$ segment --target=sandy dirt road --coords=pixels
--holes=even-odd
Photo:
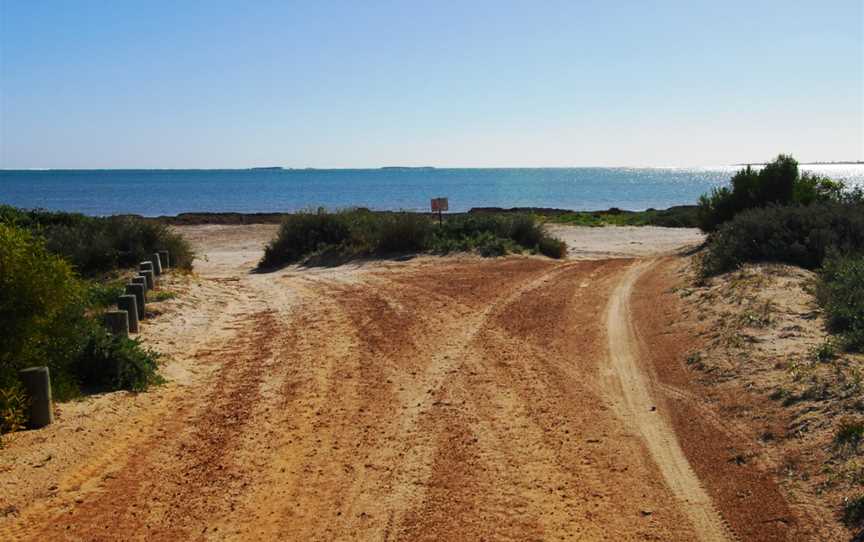
[[[77,438],[73,425],[91,428],[85,407],[75,410],[37,439],[35,431],[12,443],[4,454],[34,455],[33,446],[56,447],[54,462],[28,483],[22,480],[30,459],[7,463],[2,490],[14,512],[0,517],[0,540],[235,540],[721,540],[733,537],[689,466],[667,421],[658,413],[642,367],[628,307],[630,288],[650,264],[643,260],[556,261],[528,256],[491,260],[469,257],[366,263],[331,269],[290,269],[268,274],[249,273],[260,252],[260,243],[245,243],[227,233],[214,245],[205,227],[187,232],[205,253],[190,302],[157,318],[151,340],[174,356],[166,371],[171,381],[118,413],[77,453],[63,453],[64,442]]]

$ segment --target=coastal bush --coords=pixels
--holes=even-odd
[[[377,251],[383,253],[405,253],[420,252],[426,249],[433,232],[433,226],[428,217],[414,213],[395,213],[380,216],[378,230],[378,237],[375,246]]]
[[[566,257],[567,253],[567,246],[565,242],[555,238],[547,236],[540,240],[538,247],[538,251],[542,254],[551,258],[558,259],[562,259]]]
[[[346,213],[306,212],[300,212],[286,216],[276,237],[266,246],[264,256],[258,266],[263,268],[299,261],[303,258],[325,247],[334,246],[338,247],[350,241],[351,232],[350,223],[352,218]]]
[[[0,207],[0,222],[26,229],[43,238],[49,250],[64,257],[84,276],[94,276],[119,268],[133,267],[159,250],[169,250],[172,266],[187,270],[191,269],[194,254],[187,240],[166,225],[136,217],[125,216],[103,217],[91,217],[79,214],[38,210],[27,211],[4,205]]]
[[[472,214],[447,217],[440,225],[427,215],[412,213],[377,213],[366,210],[349,210],[330,213],[320,210],[315,212],[300,212],[287,217],[276,236],[267,246],[258,268],[267,268],[301,261],[317,253],[337,253],[345,257],[382,254],[431,252],[441,254],[459,251],[476,251],[485,256],[503,255],[509,252],[524,250],[539,252],[551,257],[563,257],[567,247],[561,242],[550,237],[534,217],[522,214]]]
[[[157,368],[160,355],[153,350],[142,347],[138,340],[126,337],[109,335],[103,329],[95,328],[89,335],[75,368],[76,374],[87,387],[96,390],[120,390],[142,391],[150,385],[158,381]]]
[[[126,281],[121,279],[109,280],[101,281],[91,280],[85,282],[86,296],[89,307],[96,309],[108,307],[116,303],[118,296],[125,294],[125,285]]]
[[[55,395],[62,399],[74,394],[74,379],[69,369],[80,353],[81,343],[87,333],[85,288],[75,275],[69,263],[46,249],[43,241],[25,230],[0,224],[0,330],[0,389],[9,389],[17,383],[17,370],[28,366],[47,365],[51,371]]]
[[[842,182],[807,173],[799,174],[797,161],[789,155],[779,155],[775,160],[757,171],[748,166],[738,172],[731,178],[730,186],[717,188],[699,198],[697,209],[697,220],[700,228],[706,232],[713,232],[740,213],[750,209],[767,207],[773,205],[808,205],[833,201],[843,201],[846,188]]]
[[[787,263],[809,269],[815,269],[821,266],[827,254],[832,251],[849,254],[864,251],[864,204],[852,203],[823,202],[805,206],[772,206],[744,211],[709,236],[706,252],[701,263],[704,275],[713,275],[734,269],[747,262],[772,262]]]
[[[18,370],[30,366],[46,366],[50,369],[53,395],[60,401],[79,395],[81,388],[106,387],[113,389],[140,389],[149,382],[155,369],[153,353],[142,349],[136,342],[108,336],[106,332],[95,320],[94,308],[100,306],[104,292],[97,292],[76,275],[68,261],[48,250],[43,239],[24,229],[0,223],[0,354],[0,389],[5,396],[18,386]],[[120,377],[106,382],[103,369],[108,365],[121,367]]]
[[[833,253],[827,259],[820,273],[817,288],[817,297],[825,310],[831,330],[840,334],[843,339],[843,346],[852,351],[864,351],[864,256],[855,256]]]

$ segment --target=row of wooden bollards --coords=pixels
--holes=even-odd
[[[169,252],[164,250],[153,254],[150,260],[141,262],[139,266],[139,274],[131,279],[125,288],[125,294],[119,297],[117,303],[118,309],[106,312],[104,316],[106,326],[112,334],[126,336],[130,333],[139,333],[140,323],[145,317],[145,305],[147,301],[147,293],[156,287],[156,276],[160,275],[170,267]]]
[[[104,319],[106,326],[112,334],[126,336],[130,333],[140,333],[140,323],[145,314],[146,293],[156,286],[156,276],[160,275],[170,267],[169,251],[162,250],[153,254],[150,260],[139,263],[139,274],[126,285],[125,293],[118,297],[117,304],[118,309],[105,312]],[[28,427],[35,428],[46,426],[53,422],[53,409],[49,371],[48,367],[30,367],[20,371],[19,376],[29,400]]]

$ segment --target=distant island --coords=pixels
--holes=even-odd
[[[279,166],[268,166],[266,167],[254,167],[248,168],[251,170],[283,170],[286,168]]]
[[[407,166],[385,166],[380,168],[382,170],[434,170],[436,167],[428,166],[415,167]]]

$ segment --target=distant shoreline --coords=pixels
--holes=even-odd
[[[244,213],[236,212],[186,212],[171,216],[167,215],[152,217],[130,214],[115,216],[134,216],[171,225],[235,225],[258,224],[280,224],[286,216],[297,213],[281,212]],[[696,205],[682,205],[670,207],[666,209],[650,209],[642,211],[634,211],[612,208],[603,210],[583,211],[568,209],[533,207],[514,207],[510,208],[494,207],[478,207],[472,208],[465,212],[446,213],[445,216],[459,216],[469,214],[510,213],[526,213],[549,217],[584,216],[634,216],[650,212],[663,213],[686,213],[695,211]],[[420,214],[432,216],[438,215],[427,211],[405,211]],[[392,213],[400,211],[371,211],[377,213]]]

